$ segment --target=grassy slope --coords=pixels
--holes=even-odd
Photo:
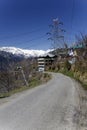
[[[0,98],[3,98],[8,97],[16,93],[21,92],[28,89],[33,88],[39,85],[47,82],[51,79],[51,75],[46,73],[45,72],[42,78],[42,80],[40,80],[34,77],[35,78],[31,78],[33,79],[29,82],[29,86],[22,86],[13,90],[6,93],[4,93],[0,94]]]
[[[59,71],[60,73],[64,73],[63,74],[75,79],[75,80],[79,81],[84,89],[87,90],[87,84],[84,84],[84,83],[80,81],[78,77],[74,77],[74,72],[72,71],[62,70],[64,71]]]

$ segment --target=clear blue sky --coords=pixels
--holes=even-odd
[[[47,40],[47,38],[46,34],[49,30],[49,24],[51,24],[53,18],[57,18],[64,23],[63,27],[66,31],[65,36],[65,41],[69,44],[70,44],[75,41],[75,34],[80,34],[81,31],[84,35],[85,34],[87,33],[87,0],[0,0],[0,47],[3,46],[13,46],[21,48],[32,49],[41,49],[45,50],[51,48],[51,42]]]

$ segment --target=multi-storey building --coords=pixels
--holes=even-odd
[[[51,64],[55,61],[56,57],[56,56],[51,54],[47,54],[47,55],[39,57],[38,60],[38,71],[42,71],[46,70],[47,67],[53,65]]]

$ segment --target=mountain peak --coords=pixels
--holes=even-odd
[[[53,51],[49,49],[45,51],[43,50],[34,50],[22,49],[14,47],[0,47],[0,51],[3,51],[11,53],[15,55],[22,55],[27,58],[27,57],[31,57],[31,56],[35,57],[42,56],[49,53],[51,51]]]

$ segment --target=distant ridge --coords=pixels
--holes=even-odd
[[[47,51],[41,50],[34,50],[22,49],[14,47],[0,47],[0,51],[2,51],[14,54],[14,55],[23,56],[26,58],[30,57],[34,57],[43,56],[47,54],[51,51],[53,50],[49,49]]]

